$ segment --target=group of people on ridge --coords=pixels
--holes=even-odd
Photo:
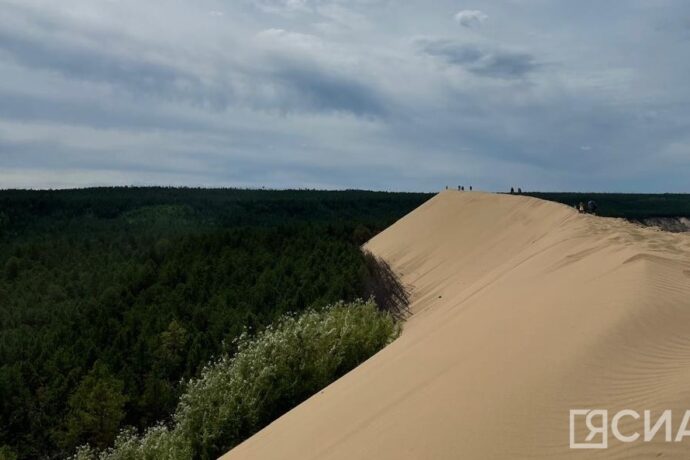
[[[591,214],[596,215],[597,207],[598,209],[597,203],[593,200],[589,200],[586,204],[582,201],[575,205],[575,209],[577,209],[579,213],[584,214]],[[516,194],[520,195],[523,193],[520,187],[517,188],[517,191],[514,187],[510,187],[510,194]],[[465,191],[465,187],[461,185],[457,185],[457,191]],[[469,191],[473,190],[473,186],[469,186]],[[446,191],[450,187],[446,186]]]
[[[575,207],[578,211],[580,213],[596,214],[597,206],[596,202],[592,200],[589,200],[586,204],[582,201],[577,205]]]

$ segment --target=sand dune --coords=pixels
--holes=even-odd
[[[665,443],[661,434],[651,442],[622,443],[611,436],[608,450],[570,450],[569,445],[569,409],[586,408],[652,410],[655,415],[666,409],[674,409],[674,435],[684,411],[690,408],[690,235],[666,233],[617,220],[580,215],[568,207],[532,198],[479,193],[443,192],[366,244],[368,249],[387,260],[412,291],[412,316],[396,342],[226,455],[226,459],[446,459],[600,457],[614,458],[689,457],[690,437],[679,443]],[[620,427],[627,434],[643,425],[627,417]]]

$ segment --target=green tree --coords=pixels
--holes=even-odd
[[[373,237],[371,230],[365,226],[360,224],[355,227],[352,238],[355,244],[361,245],[365,243]]]
[[[8,281],[12,281],[16,279],[19,273],[20,264],[20,260],[16,257],[10,257],[6,263],[4,270],[5,276]]]
[[[9,447],[9,446],[5,445],[0,447],[0,460],[16,460],[17,456],[15,452]]]
[[[3,231],[8,224],[9,223],[9,219],[5,213],[4,212],[0,212],[0,237],[4,236],[3,235]],[[0,456],[2,452],[0,449]],[[1,456],[0,459],[2,458]]]
[[[67,191],[0,191],[0,372],[0,446],[8,446],[18,459],[57,458],[68,453],[64,447],[93,439],[91,431],[88,404],[107,399],[82,396],[97,390],[95,378],[85,379],[96,359],[106,363],[111,372],[101,387],[126,398],[125,415],[118,424],[140,430],[169,417],[184,387],[181,383],[198,376],[205,363],[224,352],[235,353],[235,339],[246,329],[253,335],[286,312],[300,312],[309,307],[320,308],[339,299],[351,300],[369,295],[365,262],[358,245],[426,200],[430,195],[350,191],[346,192],[226,190],[158,188],[105,188]],[[72,396],[82,385],[81,396]]]
[[[126,398],[123,394],[123,382],[112,375],[104,364],[96,362],[91,370],[83,379],[69,400],[69,409],[63,443],[64,447],[71,450],[78,445],[85,443],[101,448],[105,447],[113,442],[117,434],[125,414],[124,409]]]
[[[176,320],[172,320],[165,331],[160,334],[160,345],[156,351],[157,357],[170,365],[177,365],[180,361],[188,339],[188,333],[184,326]]]

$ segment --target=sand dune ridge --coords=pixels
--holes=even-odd
[[[690,453],[690,437],[683,443],[648,442],[621,443],[612,438],[608,449],[579,451],[569,449],[569,409],[582,408],[653,410],[673,409],[679,416],[690,407],[690,235],[667,233],[618,220],[581,215],[565,206],[528,197],[452,191],[441,193],[366,244],[366,248],[387,261],[412,290],[412,315],[399,339],[370,360],[227,454],[227,459],[405,459],[606,457],[613,458],[679,457]],[[638,429],[631,419],[622,427],[629,430]]]

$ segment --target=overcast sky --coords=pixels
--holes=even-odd
[[[437,0],[0,0],[0,188],[56,188],[98,185],[163,185],[348,188],[431,191],[462,184],[489,190],[504,190],[512,185],[533,190],[667,191],[690,192],[690,1],[650,0],[478,0],[474,2]]]

